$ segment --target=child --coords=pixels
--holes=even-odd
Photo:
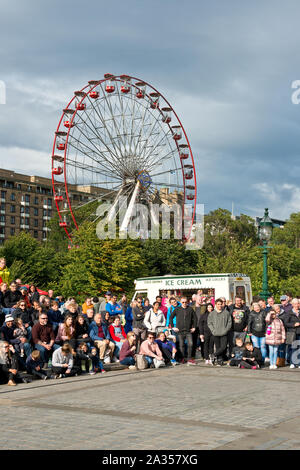
[[[34,350],[28,358],[27,357],[26,364],[26,368],[28,373],[34,376],[43,380],[47,380],[48,376],[45,370],[43,370],[43,362],[40,357],[40,353],[38,350]]]
[[[13,335],[15,340],[19,340],[13,343],[18,353],[19,352],[20,353],[20,357],[24,357],[24,342],[21,341],[21,338],[25,338],[27,342],[27,337],[28,333],[25,327],[21,318],[17,318],[15,321],[16,327],[14,330]]]
[[[244,349],[243,347],[244,345],[242,338],[238,337],[237,337],[235,341],[235,348],[234,346],[232,351],[231,358],[231,359],[229,363],[229,366],[235,366],[239,367],[243,357]]]
[[[99,358],[97,354],[97,349],[93,346],[90,351],[86,342],[82,342],[78,347],[75,361],[76,365],[80,367],[82,372],[86,372],[93,376],[97,372],[103,372],[103,365]]]
[[[240,368],[257,369],[259,369],[263,361],[261,352],[259,348],[254,348],[252,343],[250,342],[245,342],[245,348],[243,354],[242,360],[240,364]]]
[[[61,347],[57,349],[53,352],[52,361],[52,370],[56,377],[57,378],[70,377],[78,374],[81,370],[79,367],[74,365],[73,351],[69,343],[64,343]]]

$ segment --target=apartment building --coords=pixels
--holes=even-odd
[[[49,229],[47,225],[52,216],[56,211],[55,203],[53,198],[52,183],[51,179],[38,176],[31,176],[18,173],[8,170],[0,169],[0,246],[7,239],[23,230],[29,232],[32,236],[38,240],[46,240]],[[74,185],[69,188],[70,201],[75,205],[87,202],[90,199],[94,199],[95,195],[102,196],[107,190],[90,186],[84,188]]]

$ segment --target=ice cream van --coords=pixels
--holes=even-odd
[[[215,298],[224,297],[228,300],[234,301],[235,296],[241,297],[249,307],[252,300],[252,295],[251,280],[246,274],[236,273],[222,273],[220,274],[204,274],[182,275],[168,275],[157,277],[149,277],[139,278],[135,280],[135,293],[133,299],[140,293],[144,298],[149,298],[151,304],[154,300],[159,294],[162,298],[185,295],[190,298],[199,291],[201,295]]]

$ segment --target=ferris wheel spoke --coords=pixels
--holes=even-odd
[[[107,171],[107,176],[112,175],[112,174],[115,169],[110,166],[110,167],[106,166],[102,161],[94,158],[95,152],[92,151],[93,156],[92,156],[88,153],[82,149],[76,146],[71,142],[69,142],[70,146],[79,152],[84,155],[91,160],[98,164],[98,166],[103,166]],[[82,145],[82,141],[78,141],[77,139],[73,139],[75,140],[80,144],[78,145]],[[111,164],[106,158],[105,161],[110,165],[112,165]],[[77,160],[73,161],[76,165]],[[101,157],[103,158],[102,154]]]
[[[155,174],[152,174],[150,173],[151,178],[156,176],[160,176],[164,174],[168,174],[177,171],[182,170],[182,169],[180,166],[179,168],[171,169]]]
[[[102,170],[98,169],[91,165],[85,164],[87,163],[76,161],[78,160],[72,160],[69,156],[66,160],[66,162],[70,164],[70,166],[76,167],[83,170],[90,172],[92,172],[94,174],[98,174],[102,176],[108,176],[111,178],[121,180],[121,178],[114,175],[115,174],[108,173]]]
[[[169,165],[169,163],[165,163],[172,158],[174,158],[176,153],[177,153],[177,150],[173,149],[171,151],[166,154],[162,155],[158,153],[155,154],[151,160],[150,158],[147,162],[145,169],[147,171],[151,174],[152,169],[164,165]]]

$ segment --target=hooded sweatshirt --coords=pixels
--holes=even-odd
[[[232,326],[232,318],[230,313],[227,309],[223,309],[220,313],[215,308],[208,316],[207,323],[208,327],[214,336],[225,336],[231,328]]]

